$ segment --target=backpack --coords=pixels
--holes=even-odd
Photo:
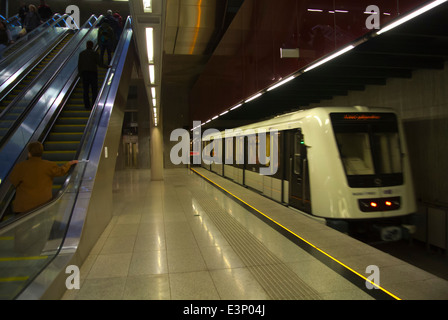
[[[113,31],[112,27],[107,23],[102,23],[98,31],[99,41],[104,44],[105,43],[107,43],[113,39],[114,32]]]

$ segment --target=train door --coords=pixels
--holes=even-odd
[[[289,131],[289,167],[289,204],[294,207],[304,212],[311,213],[311,209],[309,175],[307,153],[304,136],[301,129],[297,129]]]

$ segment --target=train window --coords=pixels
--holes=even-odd
[[[343,164],[348,175],[365,175],[374,174],[374,169],[369,137],[368,133],[359,132],[361,133],[337,133],[336,136]]]
[[[235,154],[236,164],[244,164],[245,159],[244,154],[244,136],[239,136],[235,138]]]
[[[257,152],[258,138],[255,134],[247,135],[247,153],[248,155],[247,164],[257,164],[257,160],[258,160],[257,156]]]
[[[337,144],[339,149],[341,159],[347,175],[350,187],[364,187],[387,186],[399,185],[403,183],[402,162],[402,156],[398,126],[398,122],[396,116],[391,113],[370,113],[366,114],[354,113],[349,114],[341,113],[331,113],[331,117]]]
[[[398,133],[375,133],[374,138],[376,149],[378,149],[375,153],[378,158],[377,162],[378,164],[378,173],[383,174],[399,173],[402,172],[401,161],[401,156]]]
[[[234,141],[233,137],[227,137],[225,140],[225,164],[233,164],[234,162]]]

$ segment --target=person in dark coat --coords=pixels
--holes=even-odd
[[[38,8],[38,12],[40,16],[43,21],[46,21],[52,17],[53,13],[53,12],[49,5],[46,4],[45,0],[41,0],[40,2],[40,6]]]
[[[91,110],[94,104],[98,94],[98,66],[106,68],[108,67],[103,62],[98,53],[93,50],[94,44],[90,39],[86,44],[86,49],[79,54],[78,63],[78,73],[82,80],[83,84],[83,95],[85,108],[88,110]],[[92,91],[92,96],[90,101],[90,88]]]
[[[28,6],[24,3],[26,2],[20,1],[20,5],[18,11],[18,13],[22,27],[24,24],[25,18],[28,11],[29,11]]]
[[[104,20],[101,24],[98,30],[98,44],[100,48],[100,53],[101,61],[104,61],[104,54],[107,50],[108,61],[108,64],[110,64],[112,57],[112,51],[114,50],[115,42],[115,34],[113,29],[109,22],[109,20]]]
[[[48,202],[52,199],[52,193],[53,179],[67,174],[71,166],[78,163],[77,159],[60,166],[53,162],[42,159],[43,149],[42,143],[38,142],[31,142],[28,146],[28,160],[21,162],[14,167],[10,175],[9,179],[16,189],[16,193],[13,205],[13,212],[20,213],[30,211]]]
[[[26,29],[27,34],[36,28],[42,23],[41,18],[37,10],[36,6],[32,5],[29,5],[29,10],[26,15],[24,22],[24,26]]]

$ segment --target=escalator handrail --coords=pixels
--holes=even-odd
[[[15,160],[11,160],[14,162],[9,171],[5,176],[5,178],[0,183],[0,197],[1,203],[5,197],[9,197],[10,193],[10,189],[13,187],[9,181],[8,177],[11,171],[15,164],[26,159],[27,155],[26,146],[24,146],[20,155]],[[39,100],[40,96],[35,98],[34,98],[31,104],[28,106],[27,111],[25,111],[21,121],[17,121],[15,124],[15,130],[20,126],[23,119],[29,111],[35,104]],[[83,44],[85,39],[101,20],[103,16],[100,16],[91,27],[84,37],[79,41],[79,42],[76,48]],[[57,73],[51,77],[51,80],[46,84],[46,88],[48,88],[49,82],[53,82],[58,73],[62,71],[62,64],[58,69]],[[4,214],[7,206],[7,205],[3,206],[5,207],[0,207],[0,222]],[[75,49],[70,55],[64,62],[63,66],[74,56]],[[5,142],[2,139],[2,143],[0,145],[0,151],[3,147]],[[12,132],[8,135],[11,136]]]
[[[87,147],[85,145],[88,136],[94,137],[96,135],[98,128],[98,122],[102,115],[105,103],[110,92],[110,86],[108,91],[105,90],[109,85],[107,84],[111,71],[118,62],[120,56],[115,55],[117,52],[121,52],[125,42],[125,38],[121,37],[112,59],[112,67],[107,72],[102,86],[99,92],[93,108],[91,110],[98,110],[99,108],[95,106],[102,104],[103,108],[99,109],[100,114],[96,117],[98,121],[94,121],[95,115],[94,117],[93,111],[89,119],[86,128],[80,142],[78,150],[75,159],[79,158],[82,149]],[[0,230],[18,222],[23,218],[28,216],[37,214],[53,204],[61,198],[66,189],[66,187],[70,182],[74,168],[72,167],[69,172],[61,190],[51,201],[27,213],[20,214],[17,219],[12,219],[9,221],[5,222],[0,225]],[[131,16],[130,18],[129,16],[123,29],[124,30],[131,28],[132,22]],[[79,79],[80,78],[74,76],[76,72],[69,78],[74,79],[70,86],[73,89]],[[87,136],[87,134],[89,127],[93,128],[94,132]],[[47,126],[48,130],[44,136],[48,135],[52,125]],[[64,105],[59,108],[55,113],[59,113],[63,109]],[[90,155],[92,149],[92,145],[86,154]],[[0,193],[0,199],[4,194]],[[55,118],[52,124],[57,120]],[[0,211],[0,219],[2,213]]]
[[[79,238],[83,228],[78,225],[85,223],[85,210],[78,208],[80,205],[85,199],[79,197],[80,193],[80,189],[74,190],[75,199],[67,198],[70,199],[67,204],[64,204],[64,213],[70,212],[65,229],[65,233],[61,239],[62,243],[52,255],[49,260],[43,267],[17,295],[15,298],[21,300],[40,299],[47,289],[53,282],[57,274],[65,271],[65,265],[76,251],[79,243]],[[110,74],[105,79],[105,83],[110,81],[108,88],[104,90],[101,99],[102,107],[99,113],[98,123],[110,119],[111,103],[110,99],[116,100],[117,89],[120,82],[120,78]],[[127,55],[123,56],[123,52],[128,52],[132,37],[132,27],[126,33],[126,37],[123,37],[125,44],[121,46],[120,54],[114,63],[112,68],[121,76]],[[89,154],[96,150],[94,145],[104,140],[105,136],[105,132],[101,130],[101,133],[93,139],[90,145],[85,146],[86,150]],[[77,175],[82,175],[78,182],[81,183],[85,178],[87,164],[83,167],[79,168]],[[74,248],[70,238],[67,240],[74,232],[78,238]],[[45,209],[41,209],[33,212],[33,215],[39,215]],[[56,203],[52,202],[47,208]],[[98,159],[98,153],[94,157]],[[92,168],[88,168],[90,173]],[[28,216],[26,220],[32,217]],[[95,135],[99,134],[96,131]],[[78,220],[81,217],[82,221]]]
[[[65,59],[50,78],[33,98],[25,109],[21,114],[12,127],[8,129],[7,133],[0,139],[0,150],[2,149],[5,143],[9,140],[11,135],[17,128],[21,124],[23,120],[41,97],[42,95],[48,88],[70,60],[75,53],[77,48],[83,44],[83,41],[96,26],[100,18],[98,18],[90,29],[83,37],[79,42],[74,49]],[[0,120],[7,115],[7,111],[13,108],[28,92],[27,90],[24,90],[12,101],[0,116]],[[34,84],[41,79],[37,76],[30,84],[27,88],[32,88]],[[60,51],[53,60],[66,52]],[[50,63],[41,71],[43,71],[50,67],[51,63]],[[89,22],[92,17],[96,17],[93,14],[89,20]]]
[[[6,98],[17,85],[40,63],[45,59],[48,55],[67,35],[70,31],[68,28],[64,33],[59,36],[53,44],[53,46],[47,50],[37,59],[29,66],[28,65],[27,70],[22,73],[13,83],[9,85],[7,89],[0,92],[0,101]],[[29,85],[20,92],[2,112],[0,112],[0,120],[5,117],[5,115],[9,112],[11,107],[14,106],[15,99],[20,100],[22,96],[26,94],[27,88],[32,86],[35,83],[32,80]],[[35,76],[36,80],[40,74],[43,74],[47,67],[51,62],[50,62]],[[57,56],[55,54],[54,60]]]
[[[25,51],[36,42],[43,33],[42,31],[46,29],[51,27],[55,27],[71,15],[67,14],[61,15],[57,13],[53,15],[53,17],[48,20],[40,25],[38,27],[28,34],[28,37],[23,37],[18,40],[13,44],[7,48],[8,50],[12,49],[14,54],[12,53],[0,60],[0,68],[2,64],[9,65],[17,56],[18,54],[22,54],[22,51]],[[33,36],[31,40],[29,40],[29,35]],[[13,48],[17,47],[17,49]],[[37,36],[35,35],[40,34]]]
[[[38,56],[45,50],[46,42],[52,42],[53,38],[57,38],[61,30],[68,29],[66,28],[57,28],[57,27],[62,19],[54,23],[53,27],[47,29],[39,34],[40,35],[20,48],[3,60],[0,61],[0,90],[2,91],[13,83],[17,77],[19,77],[23,71],[27,69]]]
[[[79,147],[76,153],[75,159],[79,159],[81,155],[83,148],[87,142],[87,138],[96,136],[96,133],[98,129],[98,122],[101,117],[107,97],[110,92],[110,88],[106,93],[106,89],[108,86],[108,82],[112,82],[112,79],[108,80],[111,76],[111,73],[113,69],[113,65],[118,63],[119,57],[116,58],[116,52],[121,52],[125,42],[126,37],[122,36],[117,44],[116,49],[112,58],[112,66],[107,71],[102,85],[97,96],[97,98],[92,109],[93,110],[89,118],[87,123],[83,134],[80,141]],[[132,27],[132,21],[131,17],[128,17],[124,25],[122,34],[125,35],[124,31]],[[70,183],[71,177],[71,171],[64,182],[59,194],[62,194],[66,187]],[[100,114],[97,121],[95,121],[95,114],[99,108],[98,109],[99,104],[104,106],[100,110]],[[82,157],[83,160],[88,160],[91,151],[91,147],[89,152]],[[93,128],[93,133],[89,133],[89,128]]]

